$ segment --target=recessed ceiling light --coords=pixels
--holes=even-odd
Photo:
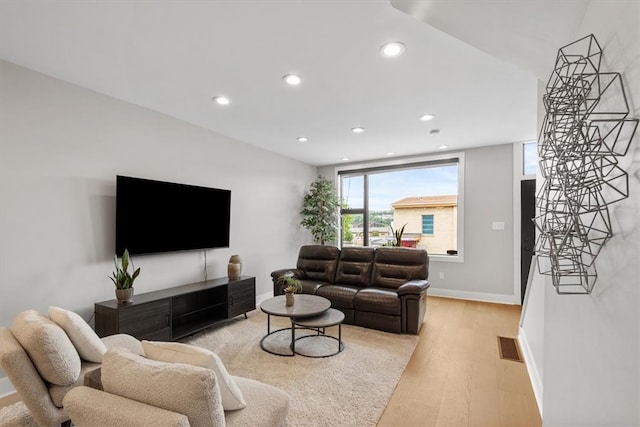
[[[288,85],[295,86],[301,84],[302,80],[300,76],[293,74],[289,74],[284,76],[283,75],[283,79]]]
[[[363,127],[355,127],[351,129],[352,131],[352,132],[356,133],[360,133],[364,132],[365,128]]]
[[[213,98],[213,101],[220,105],[228,105],[230,102],[231,101],[227,98],[223,96],[217,96]]]
[[[308,138],[306,137],[301,137],[303,136],[297,138],[298,143],[299,142],[307,142],[308,140]]]
[[[432,136],[436,136],[440,133],[440,129],[432,129],[431,131],[430,129],[430,133]]]
[[[446,145],[442,145],[438,146],[438,149],[442,150],[445,149],[446,149],[450,146]]]
[[[344,157],[340,160],[344,161],[348,161],[350,159],[346,157]]]
[[[431,120],[435,118],[435,115],[433,114],[425,114],[421,116],[420,115],[419,120],[423,121],[427,121]]]
[[[388,156],[392,156],[396,153],[392,152],[387,152],[386,155]]]
[[[403,53],[405,49],[405,45],[400,42],[390,42],[383,45],[380,49],[380,53],[383,57],[390,58],[394,58],[399,56]]]

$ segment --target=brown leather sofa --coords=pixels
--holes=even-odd
[[[315,294],[330,299],[332,307],[345,313],[344,323],[396,333],[418,334],[426,311],[426,297],[428,286],[428,271],[429,259],[426,250],[396,247],[371,248],[367,247],[349,247],[341,249],[333,246],[307,245],[300,248],[296,268],[280,269],[271,273],[274,284],[274,296],[284,293],[275,280],[281,275],[291,273],[302,282],[302,293]]]

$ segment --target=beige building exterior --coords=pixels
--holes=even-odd
[[[426,249],[430,254],[446,254],[448,250],[457,250],[457,196],[453,195],[435,196],[409,197],[392,203],[393,211],[393,229],[400,228],[406,223],[402,245]]]

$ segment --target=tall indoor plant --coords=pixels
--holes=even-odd
[[[340,205],[339,200],[334,188],[333,182],[321,176],[311,183],[309,191],[305,194],[301,214],[303,218],[301,224],[311,232],[315,240],[322,245],[335,240],[338,228],[338,209]]]
[[[111,273],[113,277],[109,277],[114,284],[116,289],[115,292],[118,303],[127,303],[132,301],[133,297],[133,283],[140,273],[140,268],[135,269],[133,262],[130,258],[128,250],[125,249],[121,259],[121,263],[119,266],[117,255],[114,255],[114,263],[117,270]],[[128,271],[130,260],[132,268],[134,271],[132,276]]]

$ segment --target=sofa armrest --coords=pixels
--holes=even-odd
[[[273,284],[273,295],[276,296],[283,294],[282,285],[277,283],[277,280],[281,275],[290,274],[299,279],[303,279],[305,276],[304,271],[294,268],[290,268],[286,269],[282,269],[276,270],[271,273]]]
[[[287,269],[282,269],[276,270],[271,273],[271,276],[273,280],[277,279],[280,276],[288,273],[292,273],[295,278],[301,279],[305,278],[305,274],[302,270],[295,268],[285,268]]]
[[[409,295],[411,294],[416,295],[420,295],[425,292],[429,288],[430,284],[429,284],[428,280],[411,280],[398,287],[397,292],[399,296]]]
[[[63,400],[64,410],[71,419],[74,426],[81,427],[104,426],[130,426],[189,427],[189,421],[185,415],[153,406],[120,396],[84,386],[74,388],[67,393]]]

